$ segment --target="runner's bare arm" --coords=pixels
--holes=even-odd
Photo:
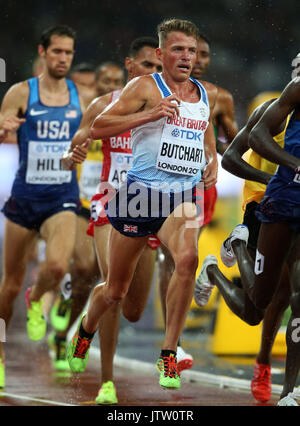
[[[250,133],[249,142],[250,147],[260,155],[273,163],[288,167],[294,170],[300,166],[300,159],[290,154],[280,147],[273,139],[273,137],[281,123],[295,110],[297,111],[299,117],[300,91],[300,78],[298,77],[289,83],[282,93],[280,97],[269,106],[259,121],[254,127]]]
[[[149,77],[145,76],[131,80],[124,89],[120,97],[115,103],[111,105],[101,114],[97,117],[93,124],[91,131],[91,135],[93,139],[100,139],[120,134],[126,131],[146,123],[156,121],[163,117],[174,117],[175,113],[179,115],[179,111],[176,101],[180,104],[180,100],[175,94],[166,98],[157,100],[157,102],[153,101],[155,95],[156,87]]]
[[[204,141],[205,155],[207,163],[207,166],[206,166],[202,176],[202,180],[204,181],[204,186],[205,190],[206,190],[213,186],[217,183],[218,163],[217,159],[216,144],[215,137],[213,129],[212,122],[210,121],[204,136]]]
[[[243,179],[259,182],[264,184],[268,183],[272,176],[269,174],[253,167],[242,158],[244,153],[250,149],[248,138],[251,131],[271,103],[273,103],[275,99],[273,99],[264,103],[256,109],[251,115],[247,123],[236,136],[222,157],[222,167],[226,170],[234,175]],[[278,130],[277,134],[283,130],[284,126],[282,126]]]
[[[234,104],[233,97],[230,92],[218,86],[218,92],[216,104],[216,110],[215,124],[217,127],[222,129],[226,138],[226,142],[222,142],[219,140],[217,140],[217,150],[219,154],[223,155],[226,150],[238,132],[238,127],[235,118]]]
[[[88,149],[92,141],[89,136],[90,136],[90,129],[93,122],[97,116],[99,114],[106,108],[109,103],[111,98],[111,94],[108,94],[101,97],[96,98],[91,102],[83,116],[79,127],[73,138],[69,151],[65,153],[62,159],[62,166],[67,170],[74,170],[76,167],[76,165],[82,163],[85,159],[87,155]]]
[[[29,88],[27,82],[22,82],[14,85],[10,88],[4,97],[1,108],[0,115],[0,143],[4,142],[8,139],[12,139],[17,131],[21,124],[25,122],[24,116],[26,109],[27,101],[29,94]]]

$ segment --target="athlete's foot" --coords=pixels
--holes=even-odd
[[[86,313],[84,313],[81,317],[75,334],[69,344],[67,353],[67,357],[71,370],[76,373],[80,373],[84,371],[87,365],[89,353],[89,349],[92,341],[93,335],[88,335],[88,333],[85,333],[82,327],[81,328],[83,318],[85,317]]]
[[[66,348],[66,340],[67,339],[58,337],[55,332],[52,332],[48,337],[48,345],[51,352],[52,363],[55,369],[59,371],[66,371],[70,370],[70,367],[67,359]]]
[[[195,284],[194,295],[194,299],[197,305],[201,307],[205,306],[207,304],[213,289],[214,285],[211,283],[207,274],[207,267],[211,265],[218,265],[217,258],[212,255],[208,255],[204,260],[202,265],[201,270],[196,280]]]
[[[234,240],[238,239],[244,241],[247,245],[248,241],[249,233],[248,227],[242,224],[238,224],[233,230],[230,235],[223,243],[221,247],[221,258],[224,265],[228,267],[232,267],[235,265],[236,261],[236,257],[233,250],[231,245]]]
[[[186,370],[192,368],[193,364],[193,359],[192,355],[185,352],[181,346],[178,346],[177,349],[177,367],[180,374],[183,370]]]
[[[34,341],[39,341],[45,336],[47,328],[47,323],[43,315],[43,299],[37,302],[30,302],[29,295],[30,297],[31,288],[28,288],[25,294],[25,300],[27,308],[27,332],[30,339]]]
[[[298,406],[300,405],[296,402],[296,398],[300,399],[299,398],[299,394],[298,394],[295,392],[291,393],[290,393],[285,397],[279,400],[279,401],[277,404],[277,406]]]
[[[65,331],[68,327],[71,315],[71,312],[72,298],[66,299],[65,298],[61,292],[60,293],[59,295],[56,299],[51,309],[50,315],[50,319],[52,327],[57,331]]]
[[[177,366],[176,354],[170,353],[170,355],[168,356],[161,356],[162,362],[162,367],[160,371],[160,375],[159,384],[164,388],[175,389],[179,389],[181,384],[180,379],[180,373]]]
[[[254,371],[253,378],[251,382],[251,391],[254,398],[260,402],[264,403],[269,401],[271,397],[272,390],[271,373],[271,367],[268,365],[260,364],[256,361],[254,367]]]
[[[118,403],[117,395],[116,393],[116,389],[113,382],[112,381],[108,381],[104,383],[103,383],[101,387],[95,400],[96,404],[105,405],[119,404]]]
[[[5,386],[5,365],[4,361],[0,358],[0,389],[3,389]]]

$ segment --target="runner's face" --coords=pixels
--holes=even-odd
[[[95,87],[95,73],[93,72],[73,72],[71,78],[74,82],[78,84],[86,87],[91,89]]]
[[[201,79],[202,77],[205,73],[210,63],[210,49],[208,44],[205,40],[201,39],[199,39],[197,43],[197,52],[196,61],[194,67],[192,71],[192,76],[196,79]]]
[[[157,72],[162,72],[162,66],[161,61],[157,59],[156,53],[156,49],[146,46],[140,50],[135,58],[126,58],[126,66],[128,73],[130,79],[134,78],[138,76],[147,75]]]
[[[100,73],[96,82],[96,89],[99,97],[113,91],[117,90],[123,87],[124,83],[124,74],[122,69],[118,67],[108,65],[103,67]]]
[[[158,56],[162,61],[164,71],[172,77],[176,81],[184,81],[188,79],[194,66],[196,59],[197,43],[194,37],[185,35],[184,33],[174,31],[169,34],[165,43],[158,51]]]
[[[40,48],[40,53],[42,57],[44,57],[47,70],[52,77],[59,79],[65,77],[69,70],[71,66],[74,55],[74,41],[72,38],[65,36],[52,35],[50,40],[50,44],[45,51],[41,45]]]

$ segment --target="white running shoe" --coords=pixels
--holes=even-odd
[[[214,285],[210,283],[207,273],[207,267],[210,265],[218,265],[217,258],[213,255],[209,255],[204,259],[201,270],[195,282],[194,299],[197,305],[201,307],[205,306],[207,304],[214,286]]]
[[[279,400],[277,406],[299,406],[295,399],[298,395],[299,398],[299,394],[297,394],[294,392],[292,393],[290,393],[285,397]]]
[[[249,236],[249,232],[248,227],[242,224],[238,224],[233,230],[230,235],[223,243],[221,247],[221,258],[224,265],[228,267],[232,267],[235,265],[236,261],[236,257],[231,246],[231,244],[234,240],[238,239],[244,241],[246,241],[245,242],[247,246]]]
[[[184,370],[192,368],[194,362],[193,359],[192,355],[185,352],[184,349],[180,346],[178,346],[177,349],[177,367],[179,372],[180,372]]]

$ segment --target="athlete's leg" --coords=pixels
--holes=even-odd
[[[144,248],[147,242],[148,237],[128,237],[123,235],[113,228],[110,233],[108,267],[108,273],[107,282],[95,287],[92,295],[88,312],[83,321],[83,326],[87,333],[94,333],[98,327],[99,321],[105,311],[114,305],[122,303],[123,300],[127,293],[135,271],[137,263]]]
[[[47,219],[43,224],[40,230],[41,236],[46,242],[46,260],[40,266],[40,268],[37,283],[33,286],[29,296],[30,301],[39,301],[44,294],[49,290],[56,289],[59,283],[69,269],[70,261],[74,250],[76,231],[76,213],[69,211],[64,211],[56,214]]]
[[[117,304],[106,311],[101,318],[99,322],[99,334],[101,362],[101,384],[102,384],[108,381],[113,381],[113,361],[118,339],[121,305]],[[94,237],[99,267],[101,272],[101,279],[105,282],[107,278],[108,270],[109,240],[110,233],[112,228],[111,224],[108,224],[100,226],[94,226]]]
[[[100,273],[94,244],[94,239],[86,234],[86,232],[88,225],[88,221],[84,218],[78,215],[77,219],[76,236],[73,258],[70,268],[72,287],[72,305],[69,329],[71,326],[81,313],[87,301],[91,291],[100,277]]]
[[[265,310],[271,301],[277,289],[280,279],[287,252],[289,251],[292,235],[287,225],[282,223],[263,223],[259,232],[258,249],[256,257],[256,266],[247,250],[245,242],[237,239],[232,242],[232,247],[237,259],[243,285],[243,289],[238,288],[225,277],[220,271],[216,265],[208,265],[207,272],[210,282],[217,286],[229,308],[244,321],[251,325],[256,325],[261,321],[265,314]]]
[[[168,249],[167,249],[162,243],[158,249],[162,251],[163,258],[159,259],[159,286],[160,296],[162,311],[163,315],[164,325],[166,324],[166,302],[168,287],[175,267],[173,259]]]
[[[141,317],[147,303],[151,287],[156,257],[156,250],[151,249],[147,244],[142,253],[137,265],[133,278],[126,296],[124,299],[122,308],[124,317],[131,322],[137,322]]]
[[[25,228],[6,219],[5,231],[3,249],[3,272],[0,290],[0,318],[2,318],[8,327],[13,311],[13,304],[20,291],[25,276],[28,257],[28,250],[32,245],[36,235],[36,231],[32,231]],[[2,345],[0,342],[0,358],[3,359],[4,355],[2,349]]]
[[[287,351],[284,386],[281,398],[287,396],[289,392],[293,391],[295,386],[300,366],[300,331],[299,333],[300,317],[300,235],[298,234],[297,238],[289,255],[288,262],[290,266],[290,275],[292,288],[291,307],[292,312],[287,329],[286,335]]]
[[[196,208],[193,204],[187,203],[178,206],[166,220],[156,236],[167,246],[174,260],[175,268],[168,289],[166,303],[166,335],[162,348],[176,352],[178,339],[182,331],[192,298],[194,287],[195,275],[198,262],[198,250],[197,245],[199,230],[198,228],[188,228],[186,224],[188,220],[192,220],[196,214]]]
[[[264,315],[262,334],[260,350],[257,356],[257,363],[265,365],[271,365],[271,354],[275,339],[282,322],[283,316],[290,302],[291,292],[289,274],[287,265],[284,265],[279,286],[276,291],[271,302],[267,308]]]

